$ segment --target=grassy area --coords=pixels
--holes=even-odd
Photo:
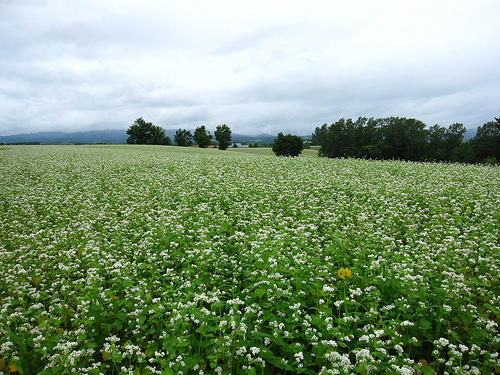
[[[298,158],[277,158],[266,148],[221,150],[157,146],[95,146],[3,146],[0,157],[0,372],[50,375],[67,373],[116,374],[491,374],[499,370],[500,324],[500,167],[316,158],[310,149]]]

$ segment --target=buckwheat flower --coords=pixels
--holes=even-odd
[[[402,322],[401,325],[401,326],[405,327],[403,326],[414,326],[414,323],[407,320],[406,320]]]
[[[335,290],[335,289],[328,285],[324,285],[323,287],[323,291],[328,292],[334,292]]]
[[[499,326],[498,325],[496,322],[492,321],[488,321],[486,325],[486,330],[493,332],[497,331],[496,330],[495,328]]]
[[[250,350],[252,354],[252,355],[257,356],[255,355],[259,354],[260,350],[260,348],[256,347],[251,347]]]
[[[443,347],[444,347],[448,346],[449,342],[446,338],[440,338],[439,340],[435,340],[434,343],[435,344],[437,345],[438,344]]]
[[[295,359],[299,362],[304,359],[303,353],[301,352],[294,354]]]

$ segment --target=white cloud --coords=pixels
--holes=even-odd
[[[309,133],[324,122],[331,123],[342,117],[373,116],[395,116],[416,117],[429,125],[462,122],[468,127],[475,127],[493,119],[500,109],[500,73],[496,65],[500,56],[500,26],[497,21],[500,5],[497,0],[481,0],[460,2],[442,1],[353,0],[349,2],[313,0],[202,1],[198,0],[172,1],[92,0],[76,2],[18,0],[12,3],[0,2],[0,135],[46,130],[83,130],[87,128],[126,128],[139,116],[166,128],[193,127],[203,124],[212,127],[225,122],[236,132],[258,133],[279,131]]]

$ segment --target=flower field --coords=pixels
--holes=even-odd
[[[280,158],[263,153],[157,146],[5,146],[0,149],[0,374],[211,374],[500,374],[500,167],[316,158]]]

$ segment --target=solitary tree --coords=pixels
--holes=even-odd
[[[217,126],[215,132],[215,137],[217,141],[219,144],[219,149],[224,150],[226,150],[229,146],[231,142],[231,131],[229,127],[225,124],[222,124]]]
[[[196,129],[193,136],[194,141],[197,143],[200,148],[205,148],[209,146],[211,142],[212,137],[213,136],[208,133],[207,132],[204,125],[197,128]]]
[[[127,131],[127,134],[130,136],[126,139],[128,144],[150,144],[159,145],[164,144],[166,138],[164,129],[158,126],[152,124],[152,122],[146,122],[142,117],[135,120],[133,125],[131,125]]]
[[[302,138],[298,136],[289,134],[285,136],[280,132],[273,145],[272,149],[276,156],[291,156],[293,157],[300,155],[304,147]]]
[[[185,129],[181,129],[179,128],[176,132],[174,136],[174,140],[177,145],[180,146],[191,146],[192,144],[192,137],[191,132]]]

